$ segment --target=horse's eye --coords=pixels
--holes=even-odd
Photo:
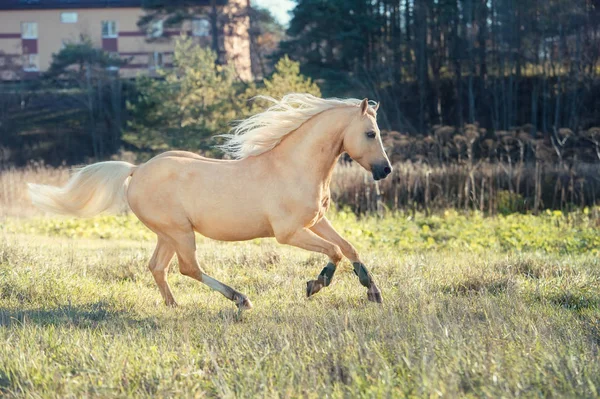
[[[376,133],[374,131],[370,131],[366,133],[367,137],[371,139],[375,138],[376,137]]]

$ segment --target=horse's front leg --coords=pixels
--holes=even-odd
[[[368,289],[367,294],[369,300],[373,302],[382,303],[382,297],[380,291],[374,282],[371,274],[362,262],[356,249],[335,230],[327,218],[324,217],[310,229],[324,239],[338,246],[342,252],[344,256],[352,262],[355,274],[358,276],[360,283]],[[335,270],[327,269],[331,266],[328,263],[319,276],[320,280],[324,274],[328,279],[328,283],[324,285],[328,286]],[[310,294],[311,295],[319,291],[318,290]]]
[[[309,229],[302,228],[291,232],[276,231],[276,238],[278,242],[302,248],[307,250],[326,254],[329,258],[329,262],[317,280],[312,280],[307,283],[307,296],[309,297],[317,292],[322,288],[330,283],[336,268],[343,255],[338,245],[334,244],[319,236]]]

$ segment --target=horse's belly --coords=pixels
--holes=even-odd
[[[218,214],[221,216],[213,215],[203,215],[198,220],[193,220],[193,226],[196,231],[204,236],[215,240],[226,241],[241,241],[264,237],[273,237],[273,232],[271,227],[267,220],[259,215],[246,215],[243,217],[235,217],[231,214],[227,215],[223,215],[227,210]]]

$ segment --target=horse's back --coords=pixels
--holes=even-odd
[[[171,157],[176,158],[180,158],[193,159],[209,163],[218,163],[222,164],[234,162],[236,161],[230,160],[211,158],[205,157],[189,151],[183,151],[175,150],[173,151],[168,151],[160,154],[154,157],[148,162],[152,162],[154,160]]]

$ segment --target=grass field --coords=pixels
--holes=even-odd
[[[595,212],[587,211],[567,216],[554,212],[538,216],[519,215],[491,218],[447,212],[434,217],[397,215],[360,220],[345,211],[333,215],[334,225],[356,243],[381,288],[385,301],[383,306],[369,303],[348,262],[343,263],[332,284],[308,301],[305,297],[305,281],[315,278],[327,261],[323,257],[265,240],[226,244],[198,238],[200,262],[208,273],[247,294],[256,307],[239,318],[233,304],[201,284],[179,274],[175,265],[169,279],[180,308],[166,309],[146,264],[153,248],[153,238],[133,217],[121,216],[81,220],[48,218],[4,219],[0,222],[0,396],[12,397],[438,397],[549,397],[591,397],[600,395],[600,256]]]

